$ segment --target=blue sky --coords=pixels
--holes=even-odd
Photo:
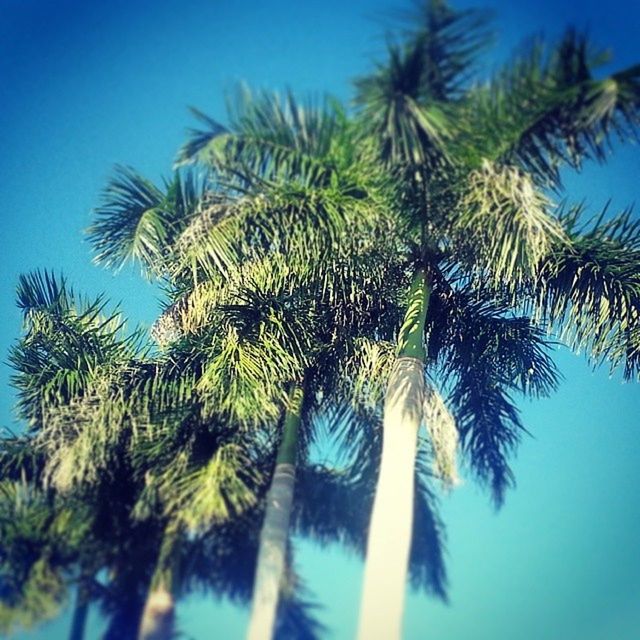
[[[174,155],[190,122],[185,106],[194,105],[223,120],[223,94],[237,81],[246,80],[251,86],[330,94],[349,99],[351,77],[366,70],[383,43],[380,25],[384,12],[403,3],[365,0],[315,2],[218,0],[92,1],[0,0],[0,213],[3,231],[0,288],[0,351],[3,361],[21,326],[12,300],[18,274],[40,266],[62,270],[77,287],[89,293],[106,292],[135,323],[150,324],[158,312],[157,292],[130,270],[115,276],[94,266],[83,231],[114,163],[130,164],[155,180],[169,173]],[[413,593],[408,599],[404,633],[407,639],[431,637],[443,640],[562,640],[632,640],[640,624],[640,502],[636,491],[637,463],[640,459],[639,390],[603,370],[593,373],[581,359],[562,350],[557,358],[566,380],[552,399],[522,404],[526,424],[535,437],[525,440],[515,463],[518,485],[498,515],[470,477],[462,487],[440,501],[448,531],[449,607]],[[486,65],[491,69],[529,34],[557,35],[568,22],[587,27],[595,42],[615,50],[614,68],[640,61],[637,39],[640,3],[583,1],[485,2],[495,11],[498,42]],[[298,541],[297,561],[309,587],[323,606],[322,617],[334,638],[350,638],[355,630],[362,566],[336,549],[320,550]],[[566,178],[570,201],[585,199],[594,213],[611,197],[614,210],[638,200],[640,165],[638,146],[619,148],[607,167],[587,166],[581,175]],[[247,612],[196,598],[179,609],[181,627],[192,637],[242,637]],[[1,365],[0,425],[13,425],[8,367]],[[55,640],[66,636],[66,619],[23,637]]]

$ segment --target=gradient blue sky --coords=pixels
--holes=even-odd
[[[185,107],[190,103],[223,120],[223,91],[242,79],[254,86],[330,93],[346,100],[350,95],[349,79],[366,69],[382,44],[379,18],[390,8],[405,6],[397,1],[329,0],[325,2],[197,0],[79,1],[0,0],[0,213],[3,231],[0,288],[0,351],[3,360],[21,325],[12,300],[18,274],[40,266],[62,270],[77,287],[90,293],[106,292],[134,322],[149,325],[158,312],[157,292],[131,271],[115,276],[93,266],[83,230],[114,163],[130,164],[155,180],[168,172],[189,120]],[[636,492],[640,444],[638,388],[604,371],[592,372],[583,360],[563,351],[557,357],[566,379],[557,395],[547,400],[522,404],[525,420],[535,437],[524,442],[515,466],[519,486],[498,515],[471,479],[440,503],[448,529],[449,607],[414,593],[408,597],[405,631],[406,639],[437,638],[441,640],[630,640],[640,637],[640,502]],[[547,0],[510,2],[496,0],[483,4],[495,10],[498,43],[486,64],[491,69],[530,33],[558,34],[567,23],[588,27],[594,41],[615,51],[615,67],[639,62],[640,2]],[[336,549],[320,551],[299,540],[296,544],[299,568],[320,603],[329,638],[351,638],[355,629],[362,568],[360,562]],[[566,180],[570,200],[586,199],[594,212],[610,198],[618,210],[639,198],[640,156],[637,146],[620,148],[607,167],[587,166],[582,175]],[[246,611],[196,598],[180,606],[179,621],[184,632],[195,638],[242,638]],[[0,425],[13,425],[8,367],[0,366]],[[20,637],[55,640],[66,636],[67,618]],[[95,638],[99,624],[93,617],[88,639]]]

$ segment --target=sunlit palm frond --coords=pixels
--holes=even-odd
[[[123,332],[123,323],[119,313],[107,313],[105,301],[100,297],[94,301],[82,300],[76,305],[67,294],[64,305],[60,304],[59,297],[50,304],[31,307],[26,334],[10,352],[10,362],[15,372],[12,381],[18,392],[18,408],[21,416],[35,426],[42,417],[42,403],[62,403],[87,391],[91,382],[139,353],[141,342],[139,332],[126,336]],[[21,301],[26,297],[25,288],[21,286]]]
[[[244,261],[255,255],[263,255],[273,250],[288,254],[290,262],[304,266],[306,262],[322,259],[350,235],[360,237],[365,228],[380,227],[384,212],[380,202],[368,198],[368,192],[351,182],[320,187],[300,187],[293,184],[274,185],[238,199],[223,201],[214,197],[202,207],[200,212],[177,238],[171,257],[171,273],[174,278],[198,282],[221,277],[228,278]]]
[[[237,331],[232,329],[211,349],[203,369],[202,376],[198,383],[198,391],[209,400],[211,405],[241,424],[256,424],[276,419],[280,413],[279,401],[282,397],[283,384],[300,376],[301,370],[299,363],[284,349],[272,340],[266,345],[255,345],[242,340],[238,335]]]
[[[172,248],[170,272],[174,278],[191,276],[196,283],[201,279],[213,279],[220,275],[226,277],[232,269],[240,263],[239,247],[243,239],[243,213],[238,206],[231,203],[218,201],[214,198],[210,200],[205,200],[200,211],[181,232]],[[203,274],[202,278],[197,277],[199,272]]]
[[[189,530],[197,532],[204,530],[218,522],[239,514],[256,503],[254,487],[259,480],[253,461],[240,444],[230,442],[219,447],[208,461],[203,464],[195,465],[186,451],[179,454],[157,479],[166,513],[171,515]]]
[[[101,475],[109,473],[115,459],[122,453],[118,446],[126,427],[124,403],[116,397],[105,387],[100,391],[94,386],[92,392],[43,408],[43,427],[36,437],[37,446],[46,452],[46,463],[43,476],[45,484],[53,486],[60,493],[68,493],[84,484],[95,484],[101,480]]]
[[[442,480],[445,485],[455,485],[458,481],[458,476],[456,458],[459,438],[455,420],[440,393],[431,381],[426,381],[423,405],[423,419],[428,435],[428,441],[433,454],[433,466],[435,474]]]
[[[485,161],[481,169],[473,171],[468,178],[468,184],[459,205],[458,214],[454,222],[456,256],[463,260],[468,259],[472,269],[476,269],[480,279],[489,279],[498,286],[506,286],[516,290],[523,283],[531,280],[540,261],[550,250],[551,246],[561,243],[564,236],[562,228],[556,218],[552,215],[553,205],[537,187],[528,175],[515,167],[495,165]]]
[[[356,407],[361,406],[365,410],[373,411],[381,406],[387,385],[395,359],[395,345],[388,341],[373,341],[366,338],[362,338],[357,340],[353,350],[354,354],[353,362],[343,363],[346,369],[345,373],[351,381],[351,387],[352,401]]]
[[[343,120],[336,101],[315,102],[311,100],[301,104],[290,91],[284,97],[272,92],[252,93],[246,86],[240,86],[227,102],[227,109],[230,122],[228,129],[197,110],[192,110],[195,116],[206,125],[206,130],[192,130],[190,138],[178,153],[178,164],[195,161],[213,166],[222,180],[243,189],[255,181],[285,180],[308,186],[327,183],[332,171],[332,163],[329,159],[334,139]]]

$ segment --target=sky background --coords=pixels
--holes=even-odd
[[[325,2],[216,0],[94,1],[0,0],[0,204],[2,251],[0,282],[0,358],[4,364],[9,347],[20,333],[20,318],[13,301],[18,274],[40,267],[62,270],[77,288],[93,295],[105,291],[133,322],[149,326],[158,313],[157,291],[131,270],[115,276],[92,265],[90,248],[83,234],[114,163],[129,164],[156,181],[167,175],[190,120],[185,107],[191,104],[224,121],[223,93],[241,79],[256,87],[332,94],[346,101],[351,97],[350,79],[367,70],[381,49],[385,11],[405,5],[396,1],[329,0]],[[625,384],[605,370],[592,372],[582,359],[562,350],[557,359],[566,380],[552,399],[521,403],[525,422],[535,438],[526,438],[514,466],[519,484],[498,514],[471,478],[440,502],[448,533],[449,606],[412,593],[408,597],[404,633],[407,639],[473,640],[634,640],[640,627],[640,503],[637,492],[640,451],[640,395],[637,385]],[[530,34],[558,35],[568,22],[588,29],[595,43],[614,49],[614,69],[640,61],[640,2],[522,0],[484,3],[494,10],[498,42],[485,62],[491,70]],[[295,541],[298,568],[321,606],[320,617],[330,630],[327,638],[350,639],[355,632],[362,568],[360,561],[332,548],[320,550],[302,541]],[[640,171],[638,146],[620,148],[606,167],[587,165],[581,175],[566,177],[569,201],[586,200],[593,214],[610,199],[615,210],[638,200]],[[179,607],[179,626],[190,638],[242,638],[247,611],[194,597]],[[0,426],[14,426],[8,366],[1,364]],[[67,617],[18,638],[56,640],[67,636]],[[94,615],[86,638],[96,638],[101,625]],[[458,1],[457,7],[478,6]]]

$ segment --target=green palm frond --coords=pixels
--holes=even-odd
[[[154,324],[151,330],[152,338],[162,347],[166,349],[186,336],[199,334],[209,325],[222,305],[228,302],[230,294],[230,287],[221,279],[210,279],[194,286],[186,292],[178,291],[170,294],[175,301],[167,306]]]
[[[76,299],[73,290],[69,288],[64,277],[58,277],[52,272],[45,270],[20,275],[16,291],[16,303],[26,318],[39,311],[44,311],[64,313],[74,306]]]
[[[553,325],[561,339],[575,350],[585,350],[595,364],[609,360],[612,369],[622,365],[626,379],[636,379],[640,371],[640,221],[633,219],[630,209],[617,216],[606,219],[606,208],[598,219],[589,223],[580,222],[582,207],[567,210],[561,220],[567,234],[567,242],[555,246],[539,267],[535,294],[538,312]]]
[[[471,368],[459,374],[449,399],[460,433],[463,451],[468,457],[471,467],[481,481],[486,482],[490,487],[496,506],[501,506],[506,490],[514,484],[514,476],[508,462],[510,455],[514,452],[524,428],[515,404],[505,388],[499,385],[485,373]],[[479,362],[477,367],[485,363]]]
[[[367,192],[352,181],[320,188],[299,187],[294,184],[273,185],[254,195],[249,194],[239,199],[222,201],[214,198],[203,206],[201,211],[184,230],[177,239],[173,250],[171,271],[174,278],[199,282],[221,276],[227,278],[240,263],[254,254],[260,255],[274,250],[289,254],[290,261],[304,264],[317,255],[318,259],[348,236],[376,223],[385,214],[378,201],[367,199]]]
[[[345,363],[345,375],[349,378],[351,390],[352,401],[355,407],[361,407],[366,411],[373,411],[379,408],[384,398],[386,388],[395,360],[396,345],[389,341],[375,341],[365,338],[359,338],[354,346],[354,355],[351,362]]]
[[[431,464],[428,457],[423,455],[426,447],[422,446],[419,450],[416,465],[416,474],[412,539],[409,561],[409,570],[411,583],[413,587],[434,595],[443,601],[447,602],[447,575],[445,563],[445,535],[444,528],[437,511],[437,500],[429,485],[430,472]]]
[[[45,450],[47,460],[43,476],[45,484],[53,486],[59,493],[67,494],[78,487],[87,484],[95,484],[101,481],[101,474],[108,474],[120,451],[118,446],[126,426],[126,414],[123,400],[112,393],[104,385],[101,391],[94,385],[90,393],[44,408],[43,413],[43,428],[36,438],[38,446]]]
[[[191,276],[194,282],[214,279],[218,276],[227,277],[231,270],[240,263],[239,246],[243,238],[243,225],[245,217],[241,207],[233,203],[225,202],[213,198],[203,202],[202,208],[198,215],[192,219],[177,238],[172,250],[171,263],[171,271],[174,278],[186,278]],[[202,277],[198,278],[198,273],[202,273]]]
[[[414,9],[399,15],[405,27],[405,34],[410,40],[414,39],[419,41],[422,47],[424,62],[424,70],[422,80],[422,93],[427,100],[446,101],[459,98],[476,66],[479,56],[491,41],[492,37],[489,25],[491,16],[488,12],[476,9],[455,9],[443,0],[421,0]]]
[[[433,465],[433,471],[443,482],[445,486],[457,485],[458,477],[456,460],[459,436],[455,420],[440,392],[432,382],[427,379],[423,404],[423,419],[428,435],[428,439],[432,453]]]
[[[326,183],[331,171],[331,163],[324,162],[331,153],[334,139],[343,120],[337,103],[333,101],[315,102],[311,100],[301,104],[289,90],[283,97],[271,92],[252,93],[246,86],[240,86],[227,102],[227,110],[230,123],[228,129],[197,110],[191,109],[195,116],[206,125],[206,130],[191,130],[191,137],[178,153],[177,164],[196,161],[213,166],[223,176],[240,186],[249,184],[255,180],[292,180],[306,185]]]
[[[57,283],[49,276],[50,284],[57,291],[55,298],[38,298],[38,289],[29,289],[28,285],[38,285],[40,273],[22,278],[19,290],[21,304],[26,304],[27,296],[34,294],[31,302],[38,303],[29,307],[29,324],[24,337],[10,351],[9,360],[15,372],[11,381],[18,391],[18,413],[34,427],[42,418],[43,403],[56,405],[82,395],[89,390],[92,380],[99,380],[106,373],[141,353],[141,335],[137,331],[128,336],[123,333],[123,322],[118,312],[108,313],[103,297],[94,300],[74,298],[62,279]]]
[[[613,135],[623,139],[636,135],[640,117],[640,67],[635,66],[599,80],[592,73],[607,58],[604,54],[592,51],[586,37],[570,29],[553,49],[536,42],[530,51],[486,86],[478,88],[470,97],[469,108],[475,134],[471,130],[469,140],[478,135],[475,145],[481,155],[500,161],[517,163],[543,184],[560,185],[559,169],[564,163],[577,168],[585,157],[605,161]]]
[[[119,269],[129,260],[138,261],[149,275],[161,274],[165,268],[166,254],[176,235],[186,224],[198,207],[202,194],[202,186],[193,174],[175,174],[171,181],[166,181],[164,191],[129,167],[116,167],[115,174],[102,193],[102,203],[94,212],[95,220],[88,230],[89,238],[95,251],[95,261],[113,269]]]
[[[28,482],[39,483],[45,462],[42,452],[37,449],[32,436],[16,435],[7,429],[5,433],[0,433],[0,475],[3,479],[15,481],[24,480]]]
[[[549,352],[553,344],[541,325],[525,315],[517,315],[507,305],[493,299],[488,291],[478,290],[470,284],[453,289],[443,280],[437,279],[430,301],[430,313],[427,323],[428,358],[438,367],[438,375],[442,377],[446,384],[462,370],[477,368],[481,369],[480,360],[492,365],[489,374],[498,376],[501,385],[512,390],[536,397],[548,395],[556,389],[560,377]]]
[[[165,512],[178,522],[182,523],[189,531],[200,532],[219,522],[241,513],[256,504],[256,487],[260,487],[260,477],[253,460],[244,446],[240,443],[229,442],[219,446],[208,461],[203,464],[195,464],[188,451],[180,452],[155,480],[164,505]]]
[[[199,393],[206,397],[210,404],[239,423],[253,425],[277,419],[280,413],[280,403],[283,397],[283,385],[290,380],[299,378],[303,370],[300,363],[274,339],[269,339],[263,344],[254,344],[241,339],[236,330],[231,329],[210,351],[197,387]]]
[[[452,133],[452,125],[447,115],[445,105],[432,101],[425,105],[422,100],[426,62],[423,53],[423,40],[418,41],[406,46],[390,45],[386,63],[378,65],[376,73],[356,80],[356,104],[359,109],[364,134],[376,141],[382,161],[386,164],[416,166],[431,166],[440,164],[447,159],[446,142]]]
[[[196,161],[204,163],[221,159],[224,146],[231,135],[228,129],[214,119],[194,107],[189,107],[190,113],[206,128],[200,129],[192,128],[188,129],[188,139],[178,152],[175,165],[179,166]]]
[[[441,290],[442,283],[434,288],[430,303],[430,317],[428,325],[429,355],[437,366],[437,371],[449,393],[447,402],[457,425],[463,452],[479,479],[488,483],[497,506],[503,502],[505,490],[513,483],[513,475],[507,459],[515,449],[524,429],[512,395],[517,392],[536,396],[549,394],[558,385],[558,374],[549,352],[550,345],[543,330],[526,317],[513,315],[508,308],[481,298],[472,288]]]

